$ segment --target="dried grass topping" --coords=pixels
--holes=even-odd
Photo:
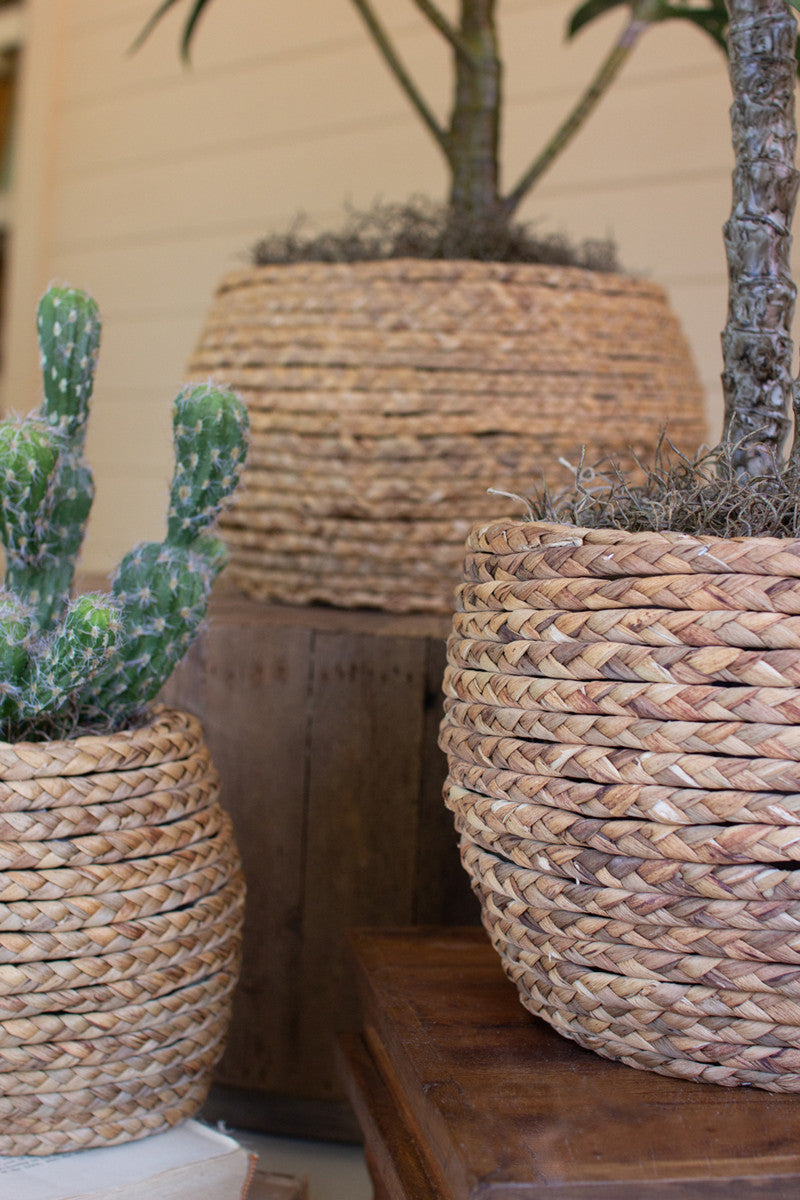
[[[545,485],[525,501],[532,519],[573,523],[591,528],[617,528],[627,532],[669,531],[698,536],[740,537],[748,536],[800,537],[800,480],[795,470],[775,465],[774,470],[761,476],[737,477],[731,465],[732,447],[701,448],[693,459],[685,456],[662,434],[652,466],[640,466],[645,482],[633,485],[614,462],[607,458],[590,467],[583,459],[573,470],[575,483],[553,494]]]
[[[459,216],[443,205],[415,197],[407,203],[377,203],[367,210],[347,208],[344,225],[336,232],[315,232],[304,215],[298,216],[286,232],[265,237],[251,249],[254,265],[284,264],[310,261],[338,263],[408,258],[444,260],[472,260],[498,262],[527,262],[548,265],[574,266],[595,271],[611,272],[620,270],[613,241],[602,239],[590,239],[574,245],[562,234],[537,235],[529,224],[510,222],[499,215],[485,218]]]

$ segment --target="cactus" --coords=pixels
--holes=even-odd
[[[45,396],[39,409],[25,419],[0,422],[0,533],[6,552],[6,575],[0,594],[0,734],[6,738],[59,736],[67,731],[117,727],[137,718],[155,696],[192,641],[204,619],[211,585],[227,559],[224,544],[208,531],[235,488],[245,456],[249,421],[243,403],[230,392],[208,385],[185,387],[175,400],[173,412],[175,463],[164,542],[140,545],[127,554],[112,577],[112,595],[71,597],[75,568],[93,498],[92,474],[82,455],[102,324],[94,300],[78,290],[53,286],[40,301],[37,320]]]

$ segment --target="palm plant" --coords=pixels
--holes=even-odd
[[[675,3],[664,0],[585,0],[573,14],[567,30],[570,37],[606,11],[619,6],[629,9],[628,20],[585,90],[551,137],[508,190],[502,188],[499,154],[503,109],[503,72],[497,28],[498,0],[459,0],[457,20],[450,20],[433,0],[410,0],[448,46],[452,57],[452,98],[449,118],[443,121],[436,114],[401,57],[372,0],[351,0],[379,54],[442,154],[449,176],[447,209],[457,227],[507,228],[523,201],[583,125],[618,74],[644,32],[656,23],[681,18],[703,30],[724,50],[727,18],[723,0]],[[212,0],[191,0],[181,39],[183,57],[187,60],[198,22]],[[140,46],[161,18],[182,0],[163,0],[133,45]]]

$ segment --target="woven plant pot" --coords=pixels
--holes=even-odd
[[[576,462],[585,443],[593,458],[611,452],[630,462],[629,449],[648,459],[666,417],[674,444],[692,454],[705,436],[701,389],[684,337],[660,287],[621,276],[552,266],[399,260],[384,262],[266,266],[236,271],[223,279],[189,368],[191,377],[228,383],[247,400],[252,424],[248,463],[234,506],[221,521],[232,553],[231,576],[247,594],[264,601],[449,613],[469,514],[488,517],[498,506],[487,488],[526,493],[539,481],[544,463]]]
[[[482,906],[483,921],[525,1006],[566,1036],[606,1057],[679,1078],[800,1092],[800,540],[764,538],[720,539],[497,521],[474,527],[469,537],[445,675],[446,713],[440,736],[450,767],[444,794],[461,835],[462,858]]]
[[[86,736],[62,742],[0,744],[0,1154],[44,1154],[129,1141],[165,1129],[196,1112],[206,1096],[214,1066],[222,1051],[238,969],[244,886],[229,821],[217,803],[218,783],[197,720],[177,711],[161,710],[144,727],[104,736]]]

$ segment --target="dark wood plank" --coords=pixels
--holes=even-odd
[[[362,1038],[353,1034],[340,1037],[338,1062],[348,1095],[365,1135],[367,1164],[375,1189],[375,1200],[405,1200],[408,1196],[418,1200],[438,1200],[442,1197],[441,1182],[432,1177],[430,1164],[426,1162],[409,1130],[396,1099],[389,1090]]]
[[[400,1109],[406,1109],[409,1132],[443,1176],[448,1200],[601,1200],[733,1200],[795,1200],[800,1193],[800,1097],[682,1082],[612,1063],[573,1045],[524,1011],[491,946],[481,931],[418,931],[361,933],[355,939],[367,1045]]]
[[[294,1069],[299,985],[296,968],[301,922],[303,880],[306,730],[303,721],[285,720],[285,714],[303,713],[307,710],[309,665],[314,633],[301,627],[266,626],[258,619],[243,620],[239,613],[228,618],[219,614],[210,633],[198,639],[164,691],[164,699],[197,713],[203,720],[208,743],[221,779],[223,804],[232,815],[247,883],[247,897],[242,970],[226,1052],[216,1076],[220,1082],[246,1087],[283,1090]]]
[[[446,662],[446,645],[443,639],[429,638],[426,642],[424,721],[421,755],[416,864],[416,889],[413,918],[414,925],[466,925],[480,923],[480,905],[472,891],[467,874],[461,865],[452,815],[443,803],[442,792],[447,770],[446,756],[438,747],[438,732],[443,713],[442,681]]]
[[[318,1078],[338,1088],[331,1031],[355,1027],[358,1009],[354,982],[345,951],[345,933],[356,924],[412,923],[415,886],[416,807],[423,728],[425,642],[418,639],[377,638],[362,634],[316,633],[308,747],[309,781],[303,934],[296,967],[302,978],[297,1051],[303,1072],[316,1070]]]
[[[282,1090],[265,1090],[261,1088],[247,1088],[214,1083],[200,1113],[201,1118],[213,1124],[222,1122],[231,1128],[270,1132],[275,1135],[353,1144],[362,1142],[363,1136],[351,1106],[342,1089],[341,1098],[321,1100],[305,1095],[289,1096]]]
[[[478,915],[465,874],[459,865],[452,819],[440,799],[446,760],[436,745],[447,618],[259,604],[225,592],[214,595],[208,625],[161,695],[164,700],[187,707],[202,718],[222,781],[223,802],[234,818],[249,886],[244,964],[227,1051],[216,1080],[254,1111],[251,1126],[305,1136],[357,1136],[357,1130],[334,1067],[335,1032],[357,1024],[357,1005],[351,973],[343,958],[343,931],[352,926],[463,922]],[[253,1103],[259,1089],[264,1103]]]
[[[451,629],[452,617],[443,614],[407,613],[391,613],[378,610],[344,609],[319,605],[285,605],[264,603],[248,599],[227,583],[224,575],[215,587],[209,611],[210,620],[240,621],[249,622],[255,620],[266,626],[290,627],[294,625],[323,632],[361,635],[366,634],[373,637],[425,638],[446,639]]]

